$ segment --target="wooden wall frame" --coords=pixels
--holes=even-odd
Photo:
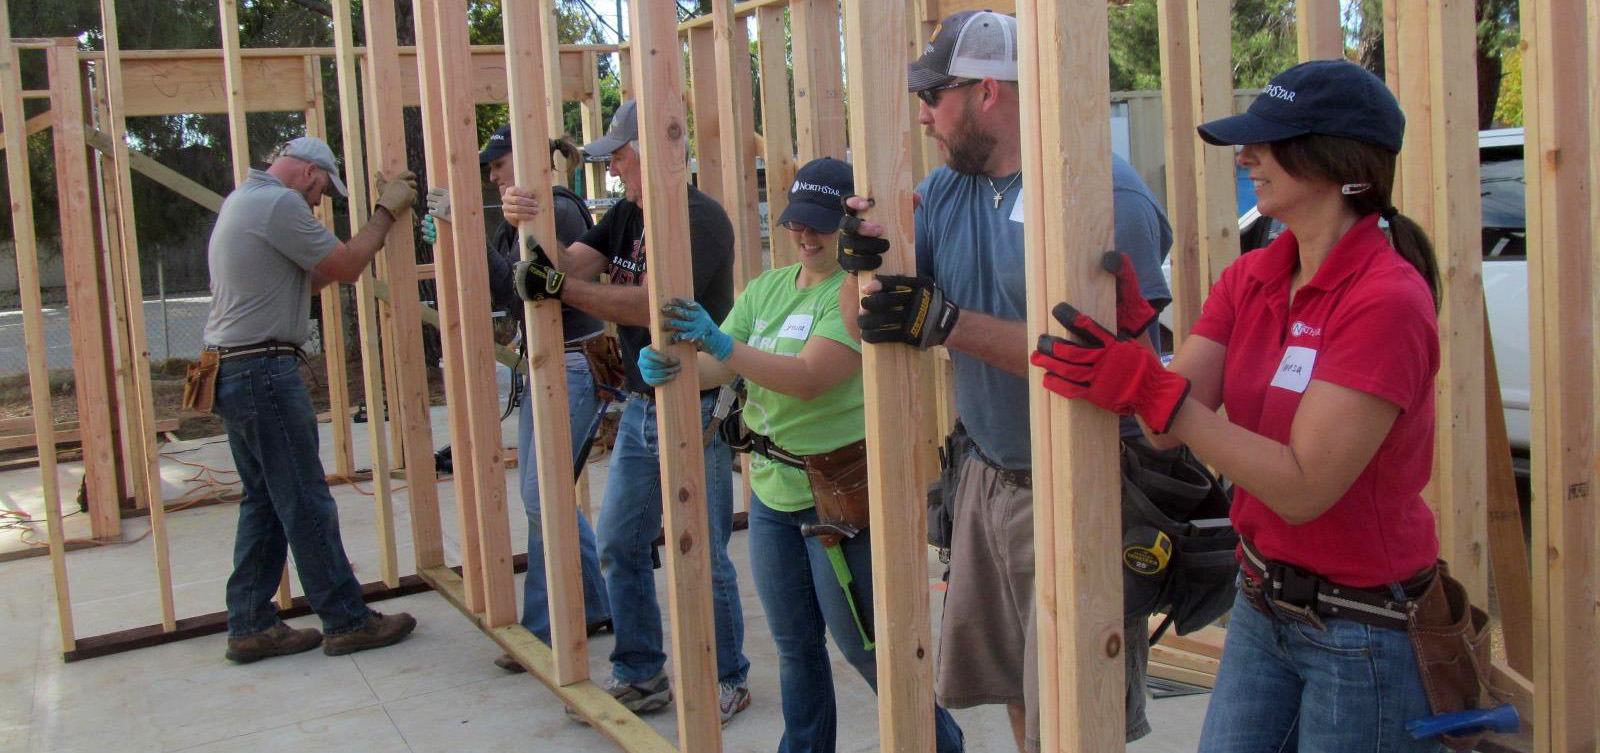
[[[1036,621],[1038,625],[1040,736],[1044,751],[1113,750],[1122,746],[1123,655],[1121,579],[1116,553],[1120,539],[1120,489],[1115,416],[1080,401],[1069,401],[1045,390],[1040,370],[1029,374],[1033,452]],[[1113,247],[1107,12],[1103,3],[1055,3],[1019,0],[1019,26],[1034,32],[1020,34],[1024,184],[1031,187],[1025,212],[1027,258],[1029,343],[1042,334],[1065,334],[1049,313],[1055,303],[1065,300],[1101,321],[1114,319],[1113,281],[1098,268],[1100,253]],[[1063,255],[1061,248],[1083,251]]]

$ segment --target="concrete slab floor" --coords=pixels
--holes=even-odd
[[[0,753],[62,751],[470,751],[604,751],[614,747],[597,733],[566,718],[552,693],[525,675],[508,675],[491,664],[499,649],[441,597],[428,593],[376,604],[381,611],[409,611],[420,619],[416,634],[399,646],[334,659],[315,652],[237,667],[222,660],[226,637],[218,635],[63,665],[48,559],[36,558],[0,564],[0,641],[9,649],[0,653]],[[77,635],[84,637],[159,621],[149,538],[139,543],[74,552],[68,558]],[[180,617],[222,610],[223,583],[230,568],[235,508],[227,505],[181,511],[169,516],[175,594]],[[724,750],[734,753],[775,750],[782,730],[775,649],[749,575],[746,535],[736,531],[729,551],[740,573],[753,704],[724,731]],[[877,751],[876,704],[869,686],[834,654],[840,752]],[[1152,700],[1148,709],[1155,732],[1127,750],[1148,753],[1194,750],[1208,695]],[[363,581],[380,577],[374,506],[362,487],[335,487],[348,554]],[[988,707],[954,712],[972,751],[1014,751],[1003,709]],[[161,448],[190,462],[231,470],[226,444],[195,442]],[[412,572],[405,491],[395,494],[397,550],[402,574]],[[458,560],[453,489],[447,482],[439,486],[448,560]],[[0,496],[26,496],[38,487],[37,470],[0,474]],[[590,642],[591,676],[604,677],[613,639],[603,635]],[[676,736],[671,708],[646,720],[670,739]],[[604,484],[604,464],[591,465],[593,504],[598,507]],[[513,548],[523,550],[525,519],[512,514]],[[195,470],[165,461],[163,476],[179,480]],[[443,414],[435,411],[435,447],[446,443]],[[148,520],[128,520],[129,539],[144,533]],[[365,426],[357,426],[357,458],[365,458]],[[314,616],[291,621],[297,628],[318,626]],[[943,598],[933,590],[933,614],[940,614]],[[514,422],[506,422],[506,443],[514,442]],[[665,571],[658,571],[658,590],[665,591]],[[183,484],[174,483],[169,494],[182,494]],[[325,438],[323,459],[332,466]]]

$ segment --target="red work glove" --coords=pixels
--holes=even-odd
[[[1119,415],[1137,415],[1156,433],[1168,431],[1190,389],[1188,379],[1165,369],[1153,351],[1136,341],[1115,337],[1094,320],[1064,302],[1054,307],[1053,314],[1082,344],[1049,335],[1040,335],[1037,350],[1030,357],[1031,364],[1045,369],[1044,387],[1069,399],[1083,399]]]
[[[1116,292],[1118,337],[1133,340],[1157,319],[1158,313],[1142,296],[1136,271],[1130,258],[1124,253],[1109,250],[1102,257],[1101,267],[1116,277]]]

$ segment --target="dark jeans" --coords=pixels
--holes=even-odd
[[[234,570],[226,585],[229,637],[248,636],[273,627],[279,620],[273,600],[284,567],[287,549],[292,548],[299,578],[309,603],[322,620],[324,634],[334,635],[359,629],[369,613],[345,553],[340,536],[336,506],[327,485],[319,454],[315,413],[293,355],[228,360],[220,366],[214,407],[227,427],[229,442],[243,489],[234,552]]]
[[[818,522],[815,507],[796,512],[774,511],[753,495],[749,507],[749,548],[753,575],[777,650],[784,730],[778,749],[779,753],[832,753],[836,750],[837,718],[831,663],[825,639],[829,632],[846,661],[876,690],[875,652],[865,648],[844,591],[827,553],[817,539],[801,537],[800,525]],[[871,544],[866,531],[839,544],[860,597],[859,609],[868,614],[873,608]],[[935,706],[936,753],[961,753],[964,744],[962,730],[944,708]]]

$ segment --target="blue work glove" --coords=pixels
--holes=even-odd
[[[436,226],[433,215],[424,215],[421,224],[421,233],[423,241],[430,245],[436,244],[438,237]]]
[[[677,358],[667,355],[646,346],[640,352],[637,362],[641,375],[645,382],[653,387],[664,385],[674,379],[681,369],[681,363]]]
[[[665,329],[675,333],[669,342],[691,342],[701,351],[708,353],[720,361],[724,361],[731,355],[733,344],[732,337],[722,332],[700,304],[682,299],[673,299],[661,309],[666,320]]]

